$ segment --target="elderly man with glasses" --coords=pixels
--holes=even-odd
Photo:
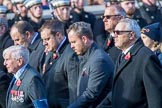
[[[124,10],[124,9],[117,5],[113,5],[106,7],[105,11],[103,16],[102,16],[105,28],[105,29],[107,32],[107,37],[106,41],[104,45],[104,49],[110,56],[113,59],[114,63],[115,63],[118,56],[120,52],[120,50],[115,47],[114,44],[114,40],[113,38],[114,34],[113,32],[116,25],[120,20],[126,16],[126,14]]]
[[[112,94],[108,94],[107,98],[103,101],[101,106],[98,108],[103,108],[103,106],[109,106],[111,101],[112,107],[113,108],[162,108],[162,84],[161,86],[162,80],[161,78],[162,74],[162,68],[160,62],[155,54],[149,49],[144,46],[140,37],[141,35],[140,28],[136,20],[126,18],[128,19],[123,19],[119,21],[119,22],[116,26],[114,31],[115,35],[114,36],[115,46],[120,49],[122,50],[122,52],[118,58],[117,63],[115,67],[113,83]]]

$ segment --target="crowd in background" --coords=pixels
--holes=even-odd
[[[0,108],[86,108],[162,108],[162,8],[159,0],[143,0],[139,1],[133,0],[109,0],[107,1],[101,0],[19,0],[0,0]],[[99,17],[83,9],[86,4],[91,5],[104,5],[104,14]],[[43,19],[43,10],[48,9],[52,18],[49,19]],[[15,17],[11,18],[6,17],[8,13],[13,13]]]

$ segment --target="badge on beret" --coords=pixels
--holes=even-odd
[[[146,28],[148,29],[144,28],[141,30],[141,33],[150,32],[150,29]]]

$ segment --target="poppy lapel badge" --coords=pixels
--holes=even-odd
[[[109,46],[110,46],[111,42],[110,39],[108,39],[106,45]]]
[[[130,61],[131,56],[130,52],[128,52],[124,57],[124,59],[128,61],[129,59]]]
[[[57,59],[58,57],[59,56],[55,53],[53,53],[53,59]]]
[[[16,86],[20,86],[22,82],[21,81],[19,78],[16,83]]]

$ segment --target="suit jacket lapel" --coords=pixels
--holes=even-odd
[[[119,58],[121,57],[118,57],[117,62],[115,69],[114,80],[115,82],[116,79],[120,74],[125,67],[131,62],[133,58],[139,50],[142,46],[143,48],[143,44],[141,39],[139,38],[135,43],[133,47],[131,48],[129,52],[130,52],[131,56],[129,60],[125,60],[125,58],[122,62],[122,63],[119,64]]]
[[[7,89],[6,102],[7,103],[6,106],[10,105],[9,104],[9,101],[8,101],[11,90],[14,84],[12,84],[16,81],[14,80],[16,79],[12,79],[9,86],[8,91]],[[14,76],[12,77],[14,78]]]
[[[22,83],[22,79],[23,80],[26,73],[30,67],[28,66],[30,65],[27,65],[24,71],[21,75],[19,79]],[[18,90],[21,85],[19,86],[17,85],[17,81],[19,80],[17,80],[14,85],[13,88],[14,90]]]

